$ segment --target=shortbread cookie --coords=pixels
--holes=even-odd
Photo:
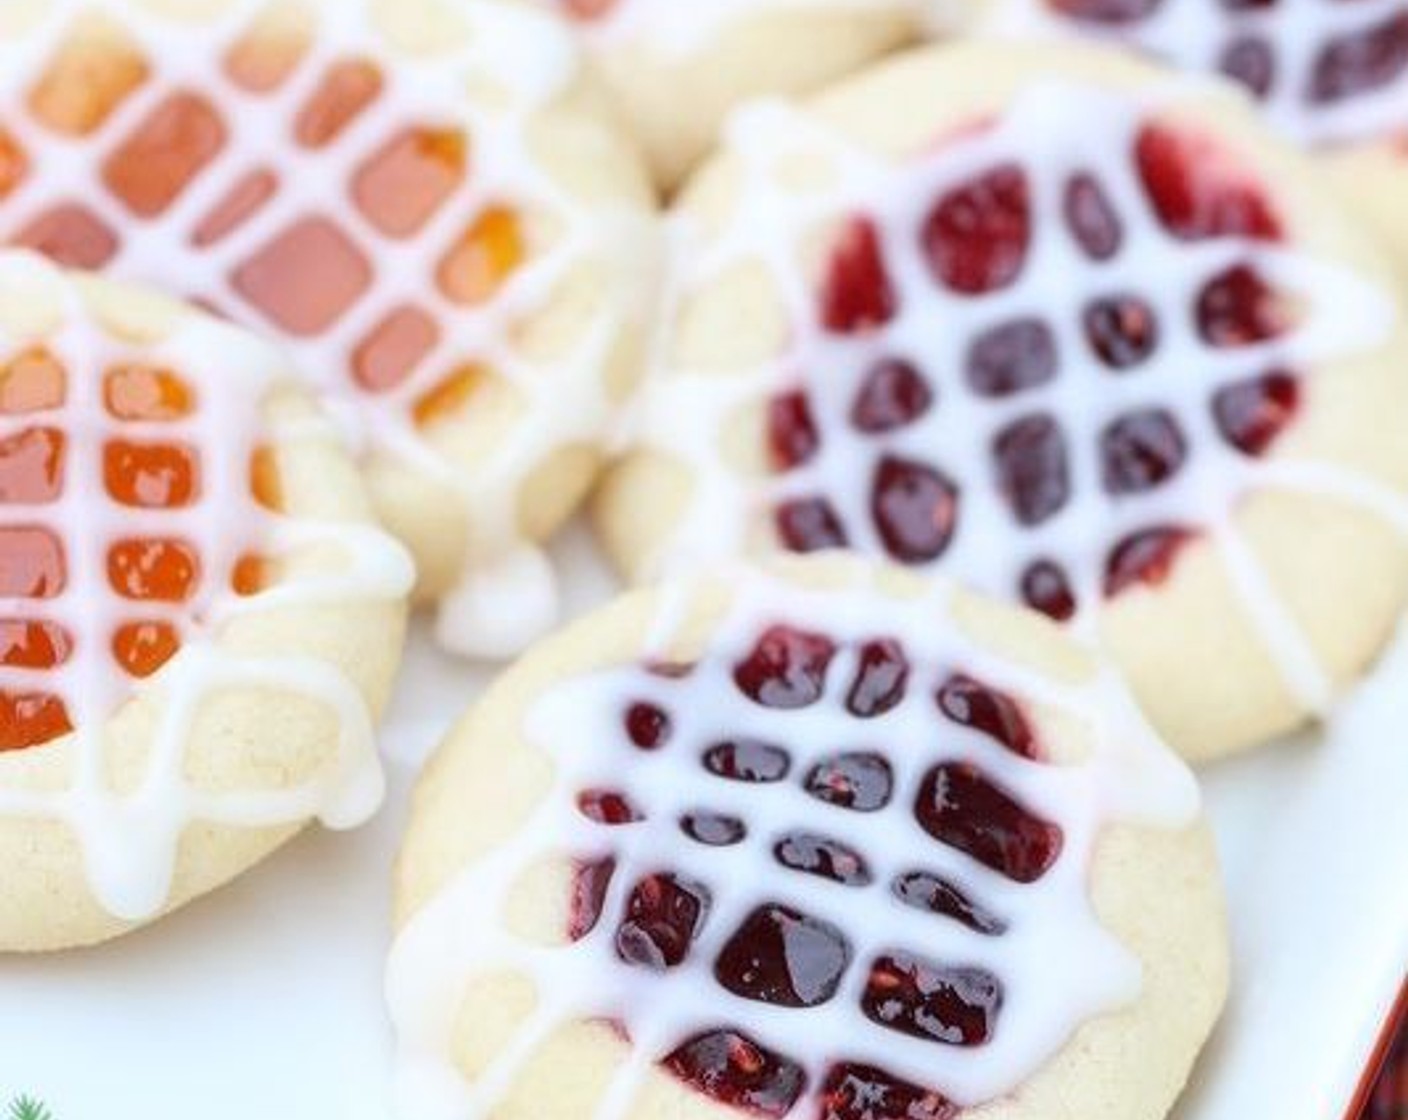
[[[1156,740],[1119,684],[1045,620],[857,557],[793,559],[763,571],[738,570],[632,594],[530,652],[450,735],[421,782],[398,872],[398,929],[387,985],[399,1040],[398,1085],[404,1115],[430,1120],[483,1116],[591,1120],[953,1120],[1159,1120],[1170,1110],[1225,998],[1227,951],[1217,865],[1189,772]]]
[[[316,817],[335,829],[358,825],[378,807],[383,786],[372,726],[396,670],[413,570],[402,547],[370,523],[370,507],[335,427],[315,409],[281,351],[203,313],[145,292],[64,273],[35,254],[0,252],[0,815],[0,950],[54,949],[113,937],[224,883],[262,859]]]
[[[1316,149],[1345,195],[1380,223],[1408,268],[1408,91],[1408,5],[1402,0],[1311,1],[1303,3],[1230,3],[1223,0],[981,0],[970,9],[981,16],[977,29],[1007,35],[1081,35],[1129,46],[1191,70],[1225,73],[1259,98],[1270,121],[1292,139]]]
[[[850,73],[895,48],[916,39],[928,23],[943,24],[940,0],[535,0],[539,4],[565,12],[580,24],[592,53],[645,150],[659,184],[672,189],[713,145],[720,125],[735,106],[753,97],[804,93]]]
[[[366,435],[372,491],[382,516],[416,553],[422,598],[441,600],[441,638],[464,652],[498,655],[554,621],[553,572],[535,548],[569,514],[591,482],[611,416],[635,378],[652,271],[651,195],[643,165],[585,77],[567,25],[542,13],[494,0],[212,0],[174,5],[167,0],[16,0],[0,10],[0,235],[74,265],[145,280],[285,338],[300,369],[343,402],[352,424]]]
[[[1187,78],[1166,79],[1133,60],[1087,48],[966,45],[922,51],[842,86],[804,111],[762,110],[741,120],[728,149],[698,177],[679,206],[671,306],[636,449],[604,487],[600,526],[615,558],[637,580],[737,552],[852,546],[1020,599],[1105,641],[1165,737],[1191,758],[1258,743],[1325,710],[1381,649],[1407,594],[1408,348],[1393,272],[1292,151],[1270,140],[1239,97]]]

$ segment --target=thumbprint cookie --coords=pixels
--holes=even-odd
[[[36,254],[0,252],[0,896],[0,951],[54,949],[104,940],[156,918],[255,865],[315,818],[336,829],[357,826],[379,807],[383,785],[372,728],[397,666],[413,569],[402,547],[373,524],[368,498],[334,424],[318,411],[280,350],[203,312],[138,289],[65,272]]]
[[[529,652],[451,733],[421,782],[398,871],[398,926],[387,986],[398,1035],[398,1087],[404,1116],[436,1120],[493,1115],[601,1120],[1163,1120],[1182,1087],[1224,1000],[1228,954],[1217,865],[1190,773],[1155,737],[1122,684],[1047,620],[863,558],[831,556],[703,575],[631,594]]]
[[[1127,56],[1086,47],[972,44],[927,48],[876,68],[800,109],[766,105],[740,117],[725,149],[692,183],[674,214],[674,261],[656,366],[630,452],[605,485],[599,511],[604,540],[625,572],[640,580],[737,553],[855,548],[1024,602],[1105,644],[1166,739],[1190,758],[1205,758],[1262,742],[1322,714],[1378,655],[1408,594],[1408,333],[1393,267],[1293,149],[1272,139],[1243,100],[1217,84],[1159,72]]]
[[[499,656],[554,622],[556,583],[539,547],[590,487],[615,410],[637,375],[654,254],[652,193],[641,160],[586,76],[567,24],[542,12],[498,0],[223,0],[181,5],[159,0],[13,0],[0,13],[0,237],[72,265],[151,283],[252,327],[281,335],[301,371],[332,398],[361,442],[377,511],[417,557],[420,598],[440,604],[438,633],[448,647],[472,655]]]

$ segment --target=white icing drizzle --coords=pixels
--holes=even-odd
[[[1148,15],[1118,27],[1067,17],[1045,0],[999,0],[978,30],[1002,36],[1084,36],[1124,44],[1193,71],[1220,73],[1224,51],[1240,41],[1255,40],[1268,46],[1274,58],[1271,84],[1262,100],[1265,113],[1278,129],[1300,143],[1319,145],[1369,142],[1408,136],[1408,67],[1382,86],[1318,104],[1311,95],[1318,58],[1325,47],[1370,31],[1408,13],[1402,0],[1280,0],[1264,7],[1223,3],[1218,0],[1161,0]]]
[[[3,120],[30,156],[30,173],[0,206],[1,233],[17,230],[56,198],[74,195],[122,239],[106,270],[205,299],[241,321],[268,326],[267,316],[236,289],[232,273],[278,235],[309,214],[331,219],[373,265],[369,288],[336,321],[316,334],[284,338],[297,363],[358,423],[358,442],[400,460],[462,496],[472,527],[464,574],[436,633],[455,652],[498,656],[553,624],[543,606],[556,600],[555,588],[515,581],[529,563],[519,521],[520,489],[532,470],[558,448],[600,441],[613,413],[602,376],[618,333],[643,304],[627,276],[610,276],[592,292],[601,307],[569,352],[548,362],[524,353],[517,332],[556,298],[563,284],[586,261],[637,263],[633,251],[651,236],[646,217],[610,203],[585,203],[561,186],[530,150],[529,125],[571,83],[579,60],[566,29],[545,14],[494,1],[454,7],[467,31],[464,42],[423,57],[399,56],[373,25],[370,0],[316,0],[317,31],[293,74],[274,92],[246,95],[227,77],[219,61],[266,6],[265,0],[232,0],[204,23],[172,21],[135,0],[112,0],[103,7],[139,45],[153,76],[120,104],[96,134],[76,143],[47,132],[19,106],[83,5],[82,0],[55,0],[36,29],[0,45],[0,103],[10,107]],[[166,210],[150,220],[135,220],[98,179],[103,156],[170,94],[180,88],[197,91],[217,108],[227,131],[224,147]],[[351,176],[384,143],[407,128],[460,129],[469,139],[465,179],[414,235],[394,239],[376,228],[352,201]],[[430,442],[413,416],[416,403],[442,380],[469,363],[487,367],[522,399],[522,416],[504,427],[490,453],[472,471]],[[439,260],[471,220],[496,205],[507,205],[524,218],[529,255],[489,301],[471,308],[451,302],[434,280]],[[364,393],[351,379],[352,354],[389,312],[404,305],[417,306],[434,320],[439,334],[406,378],[385,393]],[[333,63],[350,58],[371,60],[383,74],[385,88],[331,142],[313,151],[296,143],[291,123]],[[279,189],[261,208],[212,245],[192,247],[191,233],[246,175],[265,168],[278,175]],[[545,558],[531,562],[542,580],[556,583]],[[512,609],[504,604],[526,590],[528,601]]]
[[[262,435],[280,447],[317,434],[313,426],[266,424],[258,414],[264,395],[289,373],[285,355],[251,336],[205,316],[185,315],[159,341],[137,344],[114,338],[93,322],[83,297],[52,265],[28,253],[0,252],[0,300],[50,301],[63,318],[32,335],[0,333],[0,359],[39,344],[66,369],[66,394],[60,407],[0,419],[5,436],[36,425],[60,428],[68,438],[63,491],[53,504],[0,506],[5,526],[49,525],[64,543],[66,582],[60,593],[46,599],[6,598],[1,605],[7,618],[52,620],[74,636],[70,657],[54,668],[0,667],[0,686],[24,692],[37,688],[63,698],[74,732],[35,751],[69,750],[72,781],[63,789],[44,791],[0,784],[0,816],[62,821],[81,841],[93,895],[113,915],[132,922],[155,916],[167,903],[180,840],[188,825],[205,821],[250,829],[295,824],[315,817],[340,830],[363,824],[380,806],[384,786],[370,709],[355,684],[329,663],[310,656],[261,657],[235,654],[220,647],[219,624],[227,619],[295,606],[402,598],[415,577],[403,548],[371,526],[290,518],[256,508],[248,492],[249,457]],[[339,738],[337,759],[302,785],[285,789],[209,791],[192,786],[184,772],[194,724],[206,701],[228,690],[254,687],[309,699],[335,716]],[[198,498],[176,509],[136,509],[118,506],[104,491],[103,443],[109,436],[145,436],[190,444],[201,452]],[[203,575],[192,597],[182,604],[125,602],[108,586],[107,553],[114,541],[131,536],[175,537],[196,547]],[[171,421],[118,422],[105,414],[101,372],[126,359],[177,372],[199,395],[193,414]],[[129,792],[110,788],[106,773],[108,719],[131,697],[149,695],[158,714],[140,782]],[[126,678],[113,659],[108,640],[116,625],[139,618],[168,621],[183,642],[175,656],[146,681]],[[242,554],[254,551],[276,560],[316,546],[336,548],[343,564],[272,584],[267,590],[240,597],[222,580]]]
[[[1142,984],[1139,960],[1100,925],[1090,906],[1088,868],[1100,832],[1116,820],[1179,828],[1197,817],[1198,792],[1190,773],[1159,743],[1116,678],[1100,674],[1081,684],[1058,684],[981,649],[950,622],[950,589],[937,581],[918,602],[880,596],[864,580],[830,591],[807,590],[758,573],[730,572],[728,604],[692,674],[664,681],[631,664],[565,679],[536,701],[528,714],[527,737],[553,759],[554,785],[513,837],[466,867],[406,925],[391,951],[387,992],[398,1035],[398,1086],[401,1115],[419,1120],[479,1120],[490,1115],[543,1040],[567,1022],[610,1018],[629,1031],[630,1051],[601,1102],[581,1120],[624,1120],[647,1072],[688,1037],[726,1025],[805,1067],[809,1086],[788,1117],[811,1116],[809,1099],[834,1061],[864,1062],[972,1108],[1012,1091],[1059,1052],[1084,1022],[1136,1000]],[[926,770],[949,759],[971,761],[1025,805],[1063,827],[1066,843],[1060,860],[1039,881],[1023,887],[931,839],[910,813]],[[722,946],[747,914],[764,902],[778,902],[840,927],[853,948],[852,963],[834,999],[806,1011],[767,1006],[735,995],[718,985],[710,972]],[[1007,995],[992,1042],[972,1049],[941,1046],[882,1029],[858,1008],[872,958],[904,946],[931,960],[983,966],[1002,978]],[[934,705],[932,690],[952,672],[964,672],[997,689],[1075,720],[1090,733],[1091,753],[1080,762],[1056,765],[1022,759],[978,732],[946,723]],[[509,890],[525,869],[552,855],[618,861],[598,926],[571,945],[530,946],[506,932],[502,920]],[[686,962],[664,974],[626,966],[616,955],[613,935],[627,895],[638,878],[666,869],[707,886],[713,898],[707,921]],[[791,712],[759,707],[735,689],[730,675],[766,627],[779,622],[825,633],[840,647],[820,703]],[[535,985],[538,1003],[480,1078],[470,1085],[453,1068],[450,1041],[466,985],[473,976],[525,974]],[[882,750],[895,772],[893,801],[877,814],[855,813],[809,798],[797,780],[838,747]],[[859,644],[879,636],[898,638],[913,665],[906,700],[883,716],[862,723],[843,711]],[[891,877],[918,867],[932,868],[1010,924],[1004,936],[982,936],[955,922],[906,907],[889,894]],[[839,839],[864,855],[875,877],[868,887],[848,887],[780,868],[770,850],[780,836],[799,828]],[[749,736],[784,745],[794,760],[790,779],[774,784],[736,784],[707,775],[698,754],[710,742]],[[676,823],[683,812],[702,808],[741,817],[750,831],[738,846],[708,849],[687,840]],[[592,787],[622,791],[648,814],[645,821],[610,829],[589,823],[575,808],[576,793]],[[633,748],[621,729],[622,712],[639,700],[661,702],[674,722],[669,743],[650,753]],[[669,648],[701,585],[684,579],[664,593],[650,633],[659,650]]]
[[[953,5],[945,0],[789,0],[698,0],[683,5],[677,0],[617,0],[585,13],[581,10],[599,7],[591,0],[542,0],[549,5],[573,14],[582,23],[588,39],[597,47],[644,44],[668,56],[687,57],[704,52],[726,29],[764,14],[795,12],[806,14],[842,11],[873,13],[908,12],[937,29],[953,26]]]
[[[1201,528],[1222,552],[1245,609],[1288,688],[1309,713],[1323,713],[1333,692],[1331,680],[1241,538],[1236,516],[1243,495],[1271,487],[1330,495],[1360,509],[1393,511],[1390,524],[1408,526],[1408,506],[1386,486],[1347,468],[1275,458],[1248,458],[1219,435],[1210,405],[1217,390],[1273,369],[1310,370],[1320,363],[1371,350],[1387,338],[1397,315],[1389,296],[1349,269],[1286,246],[1228,238],[1182,242],[1164,229],[1139,181],[1130,153],[1139,127],[1157,116],[1168,90],[1135,100],[1065,81],[1039,81],[1024,90],[992,125],[901,167],[877,157],[782,104],[760,105],[736,117],[728,146],[741,168],[741,189],[722,229],[707,234],[683,212],[674,220],[672,286],[653,379],[637,416],[637,443],[692,467],[692,494],[651,573],[655,576],[736,555],[748,547],[750,527],[779,501],[822,494],[832,502],[854,548],[877,555],[885,552],[867,505],[875,449],[937,465],[963,494],[956,532],[946,552],[930,566],[1003,598],[1015,595],[1023,567],[1038,556],[1056,560],[1069,572],[1080,612],[1073,625],[1090,635],[1098,625],[1106,548],[1133,532],[1160,525]],[[924,261],[919,229],[935,199],[979,174],[1013,161],[1025,170],[1033,230],[1021,274],[1007,287],[977,298],[946,295]],[[783,351],[753,367],[695,371],[674,362],[670,325],[687,299],[745,265],[761,265],[775,288],[790,336]],[[819,297],[797,256],[803,241],[854,216],[873,220],[899,308],[890,323],[856,337],[827,333],[819,322]],[[990,463],[994,438],[1011,421],[1041,411],[1053,415],[1065,435],[1070,498],[1060,512],[1038,526],[1017,525]],[[739,410],[799,385],[806,389],[822,447],[807,464],[761,480],[746,478],[724,461],[722,433]],[[1237,264],[1246,264],[1303,308],[1293,329],[1269,341],[1220,349],[1201,338],[1192,310],[1200,285]],[[1097,452],[1100,433],[1115,418],[1149,406],[1165,409],[1178,421],[1188,448],[1180,472],[1151,491],[1113,498],[1104,491]],[[1061,365],[1054,380],[1002,399],[979,398],[964,381],[966,349],[981,331],[1030,316],[1050,326]],[[874,441],[854,432],[847,417],[864,374],[880,354],[912,360],[932,386],[936,403],[923,417]],[[1130,292],[1147,302],[1159,324],[1158,348],[1146,363],[1117,375],[1103,370],[1088,352],[1080,313],[1089,300]],[[1098,181],[1124,228],[1121,248],[1103,264],[1085,258],[1062,218],[1064,184],[1081,171]],[[776,180],[772,167],[795,157],[823,162],[814,187],[799,191]]]

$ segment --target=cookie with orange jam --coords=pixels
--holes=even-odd
[[[1228,948],[1216,857],[1191,776],[1151,733],[1115,677],[1043,618],[856,557],[821,557],[733,570],[633,593],[529,652],[451,732],[420,784],[398,871],[398,930],[388,976],[403,1114],[425,1120],[491,1116],[629,1120],[1163,1120],[1180,1091],[1226,995]]]
[[[1391,261],[1295,150],[1277,141],[1235,93],[1090,46],[975,43],[925,49],[877,67],[796,110],[767,106],[748,114],[679,200],[670,306],[635,448],[604,484],[599,524],[622,570],[641,580],[729,554],[852,548],[962,580],[1032,606],[1103,643],[1125,670],[1162,733],[1185,755],[1200,759],[1260,743],[1324,714],[1377,657],[1408,595],[1408,321]]]
[[[442,603],[440,634],[447,645],[469,653],[502,654],[554,620],[556,582],[538,546],[568,516],[592,481],[613,415],[634,384],[653,259],[652,194],[639,159],[588,80],[565,23],[514,3],[356,0],[226,0],[184,7],[148,0],[22,2],[0,15],[0,237],[70,265],[153,283],[241,323],[280,335],[301,370],[335,400],[364,447],[369,481],[380,513],[418,559],[420,598]]]
[[[279,349],[195,309],[137,289],[63,272],[39,256],[10,250],[0,253],[0,828],[1,950],[53,949],[110,938],[213,889],[258,862],[316,817],[339,829],[359,824],[378,806],[383,785],[371,730],[397,667],[412,569],[403,549],[372,523],[369,499],[334,425],[317,410]]]

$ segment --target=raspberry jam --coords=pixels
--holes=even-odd
[[[1170,368],[1167,356],[1191,329],[1200,352],[1225,352],[1228,361],[1285,335],[1296,323],[1295,303],[1254,263],[1257,246],[1282,241],[1282,225],[1267,193],[1213,139],[1147,121],[1134,130],[1121,173],[1142,196],[1149,214],[1122,213],[1109,169],[1062,172],[1059,206],[1045,214],[1033,199],[1033,167],[994,155],[990,167],[938,188],[918,230],[902,230],[874,214],[855,217],[835,245],[818,294],[816,379],[774,398],[768,413],[768,439],[782,496],[773,507],[773,525],[784,547],[802,553],[841,546],[868,547],[908,565],[945,564],[962,537],[972,502],[983,506],[984,534],[994,534],[990,502],[1005,510],[1015,556],[1030,548],[1007,592],[1061,622],[1089,607],[1087,587],[1112,596],[1167,580],[1182,545],[1198,537],[1197,526],[1153,512],[1205,456],[1190,434],[1209,427],[1225,444],[1210,453],[1251,459],[1268,454],[1298,416],[1302,400],[1297,371],[1247,358],[1245,377],[1209,387],[1199,417],[1162,403],[1167,379],[1202,377],[1204,370]],[[1228,245],[1233,264],[1209,267],[1187,296],[1186,323],[1170,318],[1155,257],[1142,284],[1100,279],[1137,233],[1172,260],[1200,245]],[[1091,278],[1070,274],[1066,287],[1091,291],[1062,309],[1044,287],[1037,310],[1014,315],[1002,298],[1026,280],[1039,239],[1060,238]],[[902,348],[889,340],[902,308],[931,307],[929,330],[943,336],[950,308],[980,324],[959,337],[960,369],[923,359],[908,332]],[[967,415],[1004,417],[973,464],[962,458],[944,413],[961,405]],[[1124,402],[1087,435],[1086,416],[1071,413],[1071,381],[1090,381],[1094,392]],[[923,289],[900,291],[893,264],[905,235],[928,269]],[[1130,525],[1125,511],[1151,510],[1146,521],[1092,536],[1086,488],[1094,483],[1112,524]],[[1104,22],[1143,18],[1143,5],[1106,2],[1096,13]],[[847,477],[828,472],[819,453],[831,443],[844,447]],[[1060,526],[1076,515],[1086,517],[1077,540]],[[981,572],[963,570],[971,579],[992,579],[991,562]],[[1044,545],[1054,532],[1069,540],[1061,548]],[[973,313],[990,299],[996,309],[990,317]],[[1093,456],[1097,467],[1093,479],[1080,465]]]
[[[577,791],[575,805],[598,854],[577,861],[567,935],[575,942],[601,928],[632,978],[695,969],[740,1003],[791,1010],[804,1036],[808,1013],[849,1001],[856,1024],[945,1049],[971,1050],[989,1046],[1003,1027],[1004,979],[959,954],[947,958],[926,935],[948,927],[992,944],[1007,935],[1009,920],[981,898],[984,874],[1031,887],[1044,879],[1063,855],[1063,828],[1033,811],[1004,782],[1008,768],[1045,765],[1037,733],[1019,699],[958,668],[936,671],[890,635],[843,641],[818,627],[775,622],[758,626],[736,656],[709,655],[694,665],[623,670],[630,689],[609,723],[622,749],[650,754],[645,766],[677,756],[686,773],[663,788],[686,793],[695,807],[659,822],[686,845],[645,838],[655,811],[640,793],[591,786]],[[725,1011],[657,1056],[664,1068],[701,1093],[751,1116],[824,1116],[834,1120],[950,1120],[958,1111],[943,1095],[848,1053],[842,1041],[817,1076],[814,1057],[751,1036],[746,1013],[731,1019]],[[898,941],[880,951],[856,934],[843,894],[862,909],[887,906],[921,924],[908,928],[891,918]],[[713,859],[736,859],[743,844],[770,860],[771,868],[740,881]],[[892,851],[891,829],[903,829],[912,863],[893,874],[874,855]],[[615,842],[625,843],[644,868],[618,896],[609,889],[622,872]],[[919,741],[901,742],[891,719],[907,707],[927,728]],[[685,701],[704,682],[731,695]],[[793,727],[801,739],[755,733],[761,722],[772,729]],[[852,746],[817,751],[817,734]],[[940,868],[956,860],[969,869],[959,880]],[[698,735],[702,702],[710,728],[727,733]],[[813,911],[808,899],[830,899],[825,915]],[[727,813],[710,803],[728,797]]]
[[[10,617],[0,619],[0,752],[37,747],[70,731],[95,694],[122,693],[116,683],[150,677],[175,655],[207,599],[221,588],[248,594],[259,589],[258,558],[251,554],[227,565],[201,543],[205,529],[194,515],[206,495],[207,453],[191,436],[201,404],[195,384],[178,371],[131,358],[115,358],[96,371],[71,367],[43,345],[0,356],[0,413],[10,434],[0,441],[0,596],[12,604]],[[84,673],[81,680],[69,679],[79,645],[106,649],[113,682]],[[259,490],[278,489],[271,462],[256,454],[248,465],[250,513]],[[61,502],[73,502],[80,525],[64,524]],[[91,393],[75,384],[79,377],[95,377],[100,388]],[[237,524],[243,517],[238,502],[221,513]]]

